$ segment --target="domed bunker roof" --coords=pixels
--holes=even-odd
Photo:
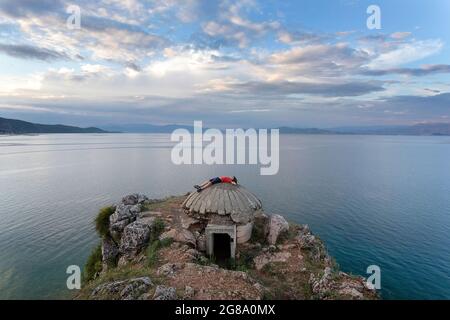
[[[234,222],[239,223],[243,223],[252,220],[254,212],[263,208],[260,200],[253,194],[240,185],[234,185],[226,183],[221,183],[212,186],[200,192],[192,192],[185,200],[182,205],[183,209],[189,214],[201,215],[216,214],[223,216],[229,215]]]

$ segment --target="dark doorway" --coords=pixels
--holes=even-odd
[[[213,242],[214,240],[213,249],[213,253],[216,259],[216,263],[221,264],[227,263],[228,261],[231,257],[231,238],[228,234],[216,233],[214,235]]]

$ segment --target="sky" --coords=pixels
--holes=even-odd
[[[162,124],[192,124],[194,120],[201,120],[208,127],[270,127],[284,126],[329,128],[342,126],[407,125],[421,123],[450,122],[450,1],[444,0],[282,0],[102,0],[98,1],[76,0],[0,0],[0,116],[42,123],[59,123],[83,126],[139,123]],[[380,29],[368,29],[367,20],[372,14],[366,11],[371,4],[380,7]],[[79,8],[80,29],[66,23],[77,21],[68,8]]]

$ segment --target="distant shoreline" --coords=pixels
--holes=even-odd
[[[53,125],[33,123],[20,120],[0,118],[0,135],[27,135],[50,134],[67,134],[90,133],[98,134],[113,133],[137,133],[170,134],[179,128],[190,132],[194,132],[194,127],[189,125],[178,125],[174,124],[166,125],[138,124],[112,125],[106,125],[101,128],[97,127],[89,127],[85,128],[73,126],[57,124]],[[278,129],[281,134],[321,135],[366,135],[389,136],[450,136],[450,123],[422,123],[424,124],[388,126],[336,127],[324,129],[318,128],[306,128],[288,127],[284,126],[268,128],[269,129]],[[241,128],[246,131],[249,128]],[[208,129],[206,126],[203,131]],[[262,128],[254,128],[257,130]],[[224,129],[218,129],[223,131]]]
[[[294,135],[309,136],[375,136],[398,137],[450,137],[450,134],[400,134],[378,133],[297,133],[291,132],[293,133],[280,132],[280,134],[285,136],[289,135],[294,136]],[[0,137],[17,136],[29,136],[52,135],[56,135],[60,134],[64,135],[73,134],[80,134],[84,135],[91,134],[99,135],[114,134],[134,134],[157,135],[167,135],[171,132],[106,132],[102,133],[90,132],[53,132],[51,133],[0,133]]]

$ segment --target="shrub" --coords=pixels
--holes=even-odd
[[[95,222],[96,230],[100,237],[105,237],[110,235],[109,232],[109,217],[115,212],[115,208],[111,206],[109,207],[105,207],[100,210],[95,220]]]
[[[101,245],[98,245],[92,252],[86,262],[83,272],[83,281],[86,282],[94,279],[99,272],[101,272],[102,268],[102,256]]]

